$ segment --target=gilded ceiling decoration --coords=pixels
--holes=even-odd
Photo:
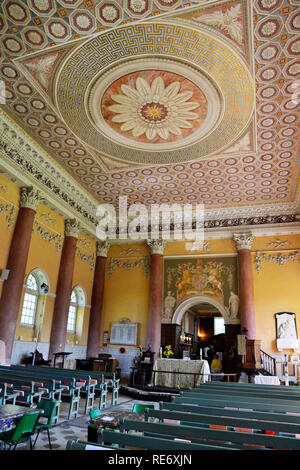
[[[299,0],[239,0],[225,1],[147,0],[3,0],[0,7],[0,79],[6,84],[1,90],[1,107],[97,200],[117,204],[119,196],[127,195],[129,203],[137,201],[145,204],[203,202],[207,208],[232,208],[242,206],[263,206],[294,202],[298,183],[297,130],[299,85]]]

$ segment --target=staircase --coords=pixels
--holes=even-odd
[[[275,358],[269,355],[265,352],[261,350],[260,349],[261,368],[258,369],[259,373],[263,375],[275,376],[277,375],[276,366],[276,362]]]

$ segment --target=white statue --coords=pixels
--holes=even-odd
[[[168,294],[164,301],[164,312],[163,319],[169,321],[171,320],[173,312],[173,308],[174,308],[176,302],[176,298],[172,296],[172,292],[168,290]]]
[[[235,293],[231,291],[230,293],[229,302],[229,307],[230,317],[232,318],[236,318],[238,317],[239,305],[239,298]]]

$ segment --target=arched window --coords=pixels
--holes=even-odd
[[[69,309],[67,325],[67,332],[70,333],[76,334],[82,329],[82,325],[83,313],[85,305],[86,299],[85,292],[81,286],[78,285],[73,288],[71,295]]]
[[[30,326],[34,325],[35,321],[39,291],[39,283],[37,277],[32,273],[27,277],[26,288],[22,310],[20,323],[24,325],[28,325]]]
[[[76,325],[77,309],[78,303],[77,296],[75,290],[75,289],[72,290],[69,309],[67,325],[67,331],[70,332],[75,332]]]

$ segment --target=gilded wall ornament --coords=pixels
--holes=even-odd
[[[253,241],[254,238],[251,232],[245,232],[243,233],[234,233],[233,236],[233,240],[235,241],[238,252],[240,250],[251,250],[251,248]]]

